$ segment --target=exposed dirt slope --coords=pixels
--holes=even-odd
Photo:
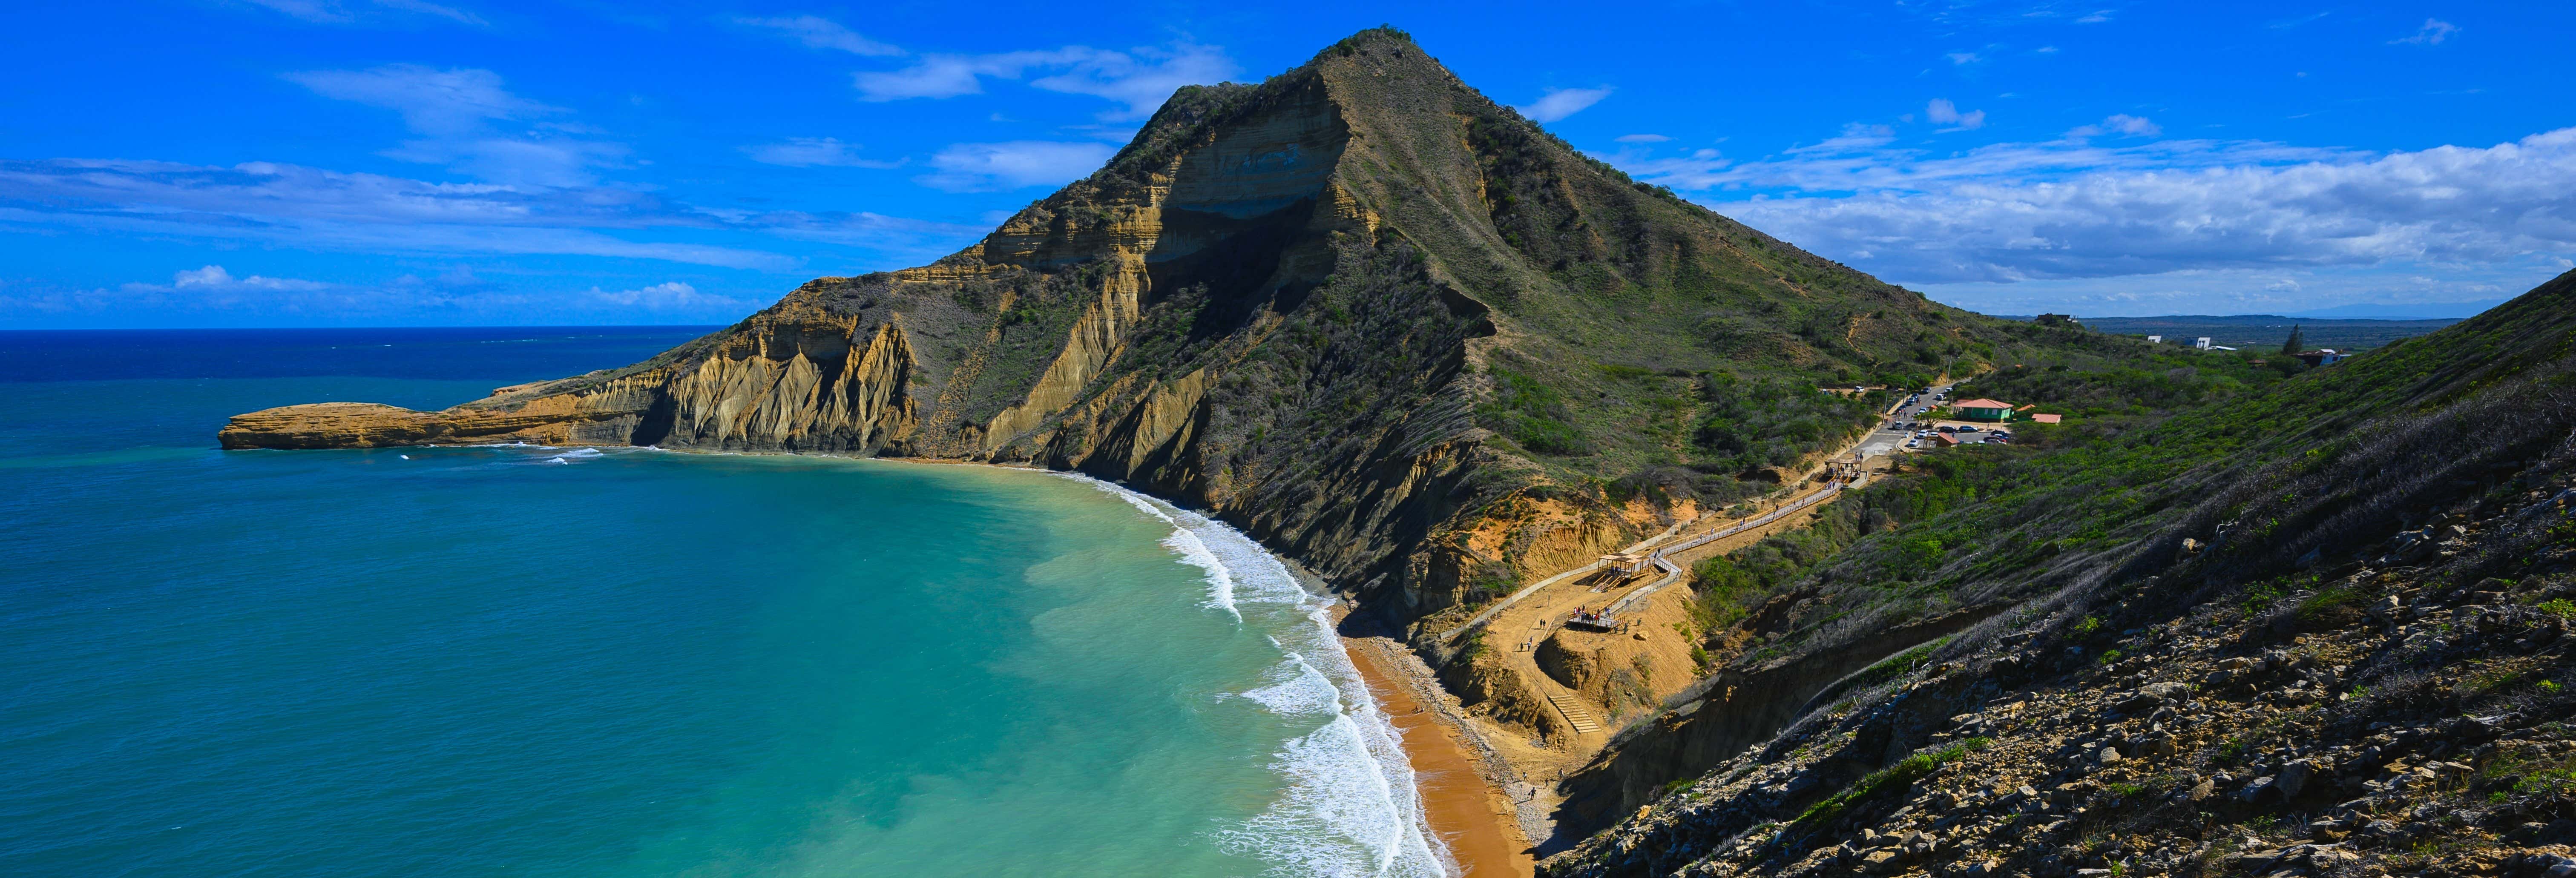
[[[1368,610],[1400,623],[1455,607],[1527,573],[1657,531],[1702,488],[1741,497],[1737,482],[1829,447],[1860,426],[1865,406],[1815,394],[1815,383],[1990,354],[2018,343],[2011,327],[1936,305],[1625,178],[1467,87],[1398,32],[1367,31],[1262,84],[1183,88],[1108,166],[1019,212],[976,245],[920,269],[812,281],[741,323],[631,367],[512,388],[438,413],[343,405],[291,407],[242,415],[220,434],[226,448],[331,448],[426,442],[626,443],[670,448],[870,454],[1027,463],[1085,471],[1214,512],[1367,599]],[[1801,406],[1718,422],[1704,440],[1690,438],[1692,413],[1742,402],[1747,388],[1791,396]],[[1605,485],[1661,471],[1642,520],[1619,512]],[[1521,517],[1533,506],[1563,513],[1543,527]],[[1472,534],[1510,534],[1480,549]]]
[[[2157,488],[2134,502],[2048,518],[2008,507],[1967,507],[1999,541],[1959,560],[1960,590],[1992,599],[1900,628],[1800,628],[1784,621],[1852,570],[1871,570],[1873,540],[1741,624],[1787,647],[1773,657],[1743,656],[1569,781],[1561,829],[1615,824],[1542,865],[1546,875],[1781,874],[2076,874],[2541,874],[2576,840],[2576,753],[2567,745],[2576,589],[2576,272],[2449,330],[2125,438],[2118,448],[2056,458],[2071,485],[2114,472]],[[2103,551],[2021,554],[2020,546],[2109,527]]]

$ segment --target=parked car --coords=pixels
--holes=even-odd
[[[1919,440],[1915,439],[1909,439],[1904,443],[1904,447],[1909,448],[1915,448],[1919,447]]]
[[[1938,432],[1953,433],[1957,432],[1958,428],[1948,425],[1944,425],[1936,428]]]
[[[1962,425],[1957,428],[1957,432],[1964,433],[1972,433],[1981,432],[1979,428],[1972,425]]]

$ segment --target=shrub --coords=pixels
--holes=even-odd
[[[1557,391],[1526,375],[1499,367],[1490,370],[1497,384],[1494,400],[1478,407],[1478,418],[1486,427],[1509,438],[1533,453],[1561,456],[1578,456],[1592,453],[1590,443],[1569,421],[1571,416]]]

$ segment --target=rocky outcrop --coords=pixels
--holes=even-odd
[[[1714,772],[1640,809],[1621,825],[1542,865],[1548,876],[1940,874],[1965,875],[2271,874],[2545,875],[2576,860],[2576,758],[2561,725],[2576,717],[2576,697],[2557,682],[2575,673],[2576,581],[2566,550],[2528,552],[2535,525],[2568,521],[2576,445],[2566,445],[2547,465],[2553,477],[2507,501],[2470,502],[2455,515],[2458,538],[2428,565],[2382,568],[2355,561],[2256,611],[2220,601],[2180,610],[2169,594],[2148,593],[2114,611],[2122,636],[2024,630],[2005,639],[2032,649],[1932,664],[1904,676],[1900,696],[1801,723],[1766,748],[1718,763]]]
[[[2228,426],[2250,441],[2227,452],[2161,457],[2130,479],[2166,491],[2167,514],[2140,516],[2141,503],[2047,518],[2045,527],[1977,534],[1995,545],[2042,545],[2055,533],[2139,522],[2100,552],[2029,552],[2035,590],[1989,587],[2017,569],[1998,563],[1959,577],[2010,609],[1838,677],[1836,646],[1879,641],[1866,655],[1925,640],[1938,616],[1908,634],[1865,624],[1771,631],[1788,656],[1747,655],[1603,755],[1567,784],[1565,851],[1541,864],[1548,876],[1773,875],[2532,875],[2576,871],[2576,755],[2564,742],[2576,707],[2576,483],[2576,271],[2440,333],[2192,413],[2255,404],[2266,414]],[[1800,585],[1821,606],[1837,581],[1879,582],[1866,556],[1873,536]],[[2117,448],[2100,443],[2021,461],[2067,466],[2066,481],[2093,491],[2102,473],[2071,459]],[[2213,426],[2173,416],[2128,448],[2164,450]],[[1942,522],[1996,518],[1994,506],[1970,506]]]
[[[1894,627],[1869,636],[1831,643],[1750,667],[1723,668],[1683,694],[1657,721],[1637,727],[1559,785],[1564,801],[1556,817],[1562,831],[1573,836],[1596,830],[1663,796],[1673,779],[1697,776],[1769,738],[1819,705],[1814,702],[1852,684],[1882,682],[1867,673],[1875,668],[1890,674],[1904,670],[1886,660],[1986,619],[2002,606],[1961,611]]]
[[[436,413],[338,403],[242,414],[220,433],[225,448],[310,448],[495,441],[652,445],[670,449],[845,453],[1039,464],[1112,478],[1226,518],[1401,624],[1458,608],[1484,588],[1468,576],[1535,576],[1663,526],[1612,513],[1597,485],[1672,450],[1648,438],[1616,456],[1497,437],[1492,362],[1511,362],[1520,380],[1547,386],[1549,423],[1616,419],[1620,399],[1588,384],[1643,351],[1673,361],[1663,371],[1772,369],[1695,340],[1703,309],[1739,311],[1744,330],[1782,336],[1816,307],[1868,312],[1895,327],[1882,351],[1867,337],[1812,335],[1834,353],[1801,350],[1782,363],[1892,361],[1963,346],[1974,325],[1914,295],[1795,249],[1608,169],[1462,84],[1400,33],[1371,30],[1261,84],[1182,88],[1105,168],[1018,212],[973,246],[917,269],[814,280],[739,324],[631,367],[516,387]],[[1483,528],[1488,506],[1559,485],[1549,502],[1588,510],[1497,555],[1438,557]]]

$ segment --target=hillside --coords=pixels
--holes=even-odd
[[[2264,387],[2200,396],[2176,392],[2194,376],[2009,369],[1977,384],[2090,397],[2104,413],[2020,446],[1936,459],[1838,506],[1839,522],[1803,539],[1844,541],[1765,579],[1722,565],[1701,571],[1702,602],[1740,613],[1712,641],[1747,645],[1657,716],[1632,726],[1565,788],[1559,838],[1580,843],[1541,867],[1549,875],[1900,873],[2093,874],[2541,874],[2567,860],[2576,832],[2566,733],[2576,698],[2565,694],[2576,578],[2576,272],[2457,326]]]
[[[1801,479],[1812,463],[1864,428],[1884,401],[1819,393],[1819,386],[1909,385],[2019,359],[2050,344],[2043,331],[1945,308],[1624,177],[1466,86],[1398,31],[1365,31],[1260,84],[1182,88],[1105,167],[1018,212],[978,244],[922,268],[812,281],[741,323],[630,367],[517,387],[435,413],[345,402],[242,414],[220,434],[226,448],[327,448],[430,442],[614,443],[685,449],[864,454],[1024,464],[1084,471],[1216,513],[1361,598],[1368,611],[1399,626],[1443,615],[1697,513]]]

